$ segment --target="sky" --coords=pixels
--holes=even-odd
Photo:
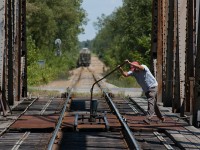
[[[87,17],[89,20],[86,26],[83,26],[85,30],[85,33],[78,36],[79,41],[81,41],[92,40],[95,36],[97,31],[95,29],[93,25],[95,21],[96,23],[97,21],[97,17],[101,17],[102,14],[109,15],[117,8],[121,6],[122,6],[122,0],[83,0],[82,7],[87,13],[88,15]]]

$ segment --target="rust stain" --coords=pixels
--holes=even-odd
[[[39,116],[23,115],[25,116],[21,116],[13,125],[11,125],[10,129],[36,129],[51,128],[55,128],[57,122],[59,117],[58,115],[53,115],[43,116],[37,115]]]
[[[126,119],[128,124],[132,130],[144,129],[155,130],[162,129],[166,129],[183,130],[185,125],[188,123],[184,123],[178,122],[167,116],[165,122],[160,122],[158,118],[157,117],[153,117],[151,123],[147,124],[142,121],[145,119],[145,116],[136,116],[126,115],[124,116]],[[11,129],[44,129],[55,128],[57,122],[60,116],[56,115],[40,116],[41,115],[34,116],[28,115],[24,115],[19,118],[10,128]],[[98,119],[97,118],[96,122],[89,122],[88,119],[84,119],[84,121],[79,120],[77,128],[80,129],[105,129],[105,123],[104,125],[102,120],[100,123]],[[74,115],[67,113],[63,119],[62,125],[62,129],[74,129],[74,125],[75,115],[73,114]],[[119,121],[115,115],[111,114],[107,114],[106,116],[107,118],[108,124],[111,129],[120,128],[121,128],[121,125]]]
[[[127,122],[131,129],[144,129],[146,128],[154,130],[159,129],[172,129],[177,130],[184,129],[184,125],[185,126],[189,124],[185,123],[178,122],[169,117],[165,117],[165,121],[163,122],[160,121],[159,118],[155,117],[152,118],[152,121],[150,121],[150,124],[148,124],[143,121],[146,117],[144,116],[130,116],[126,115],[125,117],[127,120]]]

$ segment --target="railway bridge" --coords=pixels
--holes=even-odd
[[[152,18],[151,63],[151,69],[157,79],[159,84],[158,91],[158,102],[162,102],[164,107],[168,108],[171,107],[171,113],[179,113],[181,117],[189,118],[189,120],[193,126],[199,127],[200,115],[200,36],[199,32],[200,28],[200,18],[199,14],[200,10],[200,0],[152,0]],[[6,110],[22,99],[27,97],[27,59],[26,34],[26,0],[1,0],[0,3],[0,77],[0,99],[1,111],[3,116],[7,115]]]
[[[199,0],[176,0],[172,1],[168,0],[152,0],[152,5],[153,9],[152,14],[152,29],[151,68],[155,75],[159,83],[158,97],[158,101],[163,102],[164,106],[172,107],[173,112],[181,113],[181,117],[187,114],[193,115],[193,124],[196,125],[199,111],[200,109],[200,71],[199,32]],[[26,36],[26,0],[9,1],[3,0],[0,3],[1,8],[0,11],[0,21],[1,25],[0,28],[1,32],[0,41],[0,83],[1,103],[2,109],[6,109],[6,104],[12,105],[21,98],[27,96],[27,59]]]

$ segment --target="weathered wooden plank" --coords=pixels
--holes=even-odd
[[[171,138],[181,147],[183,148],[181,149],[198,149],[195,144],[194,144],[183,135],[178,131],[170,130],[168,130],[166,131]]]

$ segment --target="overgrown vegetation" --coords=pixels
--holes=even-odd
[[[82,0],[34,0],[27,0],[27,34],[28,64],[28,85],[36,85],[46,83],[57,78],[67,77],[68,71],[76,66],[76,61],[78,57],[78,34],[82,32],[81,25],[86,23],[85,19],[86,15],[85,11],[81,7]],[[61,48],[56,47],[54,41],[59,38],[62,41]],[[61,56],[55,56],[55,52],[59,50],[63,51]]]
[[[48,97],[60,97],[61,96],[60,92],[55,90],[56,91],[52,90],[46,90],[34,89],[30,87],[29,90],[30,96],[34,96],[32,97],[38,96],[42,97],[43,96],[47,96],[48,94]]]
[[[28,84],[31,85],[46,83],[54,79],[59,78],[66,77],[69,70],[70,69],[76,66],[76,62],[78,55],[79,46],[89,47],[93,52],[97,54],[106,65],[112,70],[120,64],[126,59],[132,61],[136,60],[149,66],[150,60],[151,34],[151,24],[152,20],[151,13],[151,1],[147,0],[123,0],[123,6],[119,8],[109,16],[102,15],[95,24],[95,26],[98,32],[95,38],[91,41],[87,41],[80,43],[77,38],[79,33],[83,31],[81,25],[85,24],[87,20],[85,11],[81,7],[82,0],[27,0],[27,25],[28,45]],[[119,72],[109,76],[108,80],[115,85],[129,87],[138,86],[132,78],[125,78],[121,76]],[[56,49],[54,42],[56,38],[60,38],[62,41],[62,56],[54,56]],[[45,61],[45,66],[43,67],[38,64],[38,61]],[[127,65],[124,69],[128,69]]]
[[[147,65],[148,66],[150,62],[151,32],[151,24],[152,20],[151,13],[151,1],[147,0],[123,0],[123,6],[115,11],[114,13],[109,16],[102,15],[96,23],[96,27],[98,31],[96,38],[92,42],[92,48],[100,57],[111,70],[121,63],[126,59],[128,59],[131,61],[138,61]],[[116,85],[121,86],[121,81],[125,82],[123,86],[138,86],[136,85],[131,85],[133,79],[128,78],[124,79],[119,73],[117,73],[113,75],[112,74],[109,81]],[[127,70],[129,66],[126,66]]]

